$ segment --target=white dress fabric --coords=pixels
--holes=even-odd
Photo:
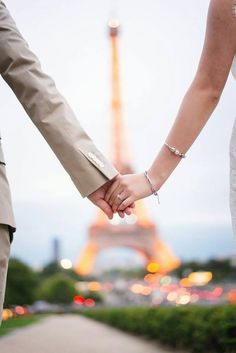
[[[235,237],[236,235],[236,117],[235,119],[232,131],[229,149],[230,147],[230,207],[232,223],[233,230]],[[232,74],[236,80],[236,55],[235,57],[232,66],[231,70]]]

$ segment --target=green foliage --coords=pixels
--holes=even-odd
[[[60,273],[62,269],[60,265],[58,263],[54,262],[51,262],[49,263],[43,267],[39,274],[42,279],[48,278],[54,275]]]
[[[5,302],[5,306],[18,305],[30,304],[34,302],[35,297],[34,293],[38,283],[38,278],[35,272],[29,267],[18,259],[13,258],[9,260],[8,275]]]
[[[60,265],[59,263],[51,262],[52,263],[49,263],[39,272],[39,276],[41,279],[42,280],[46,279],[52,276],[61,273],[59,274],[64,274],[74,280],[79,281],[81,280],[81,276],[80,276],[77,274],[71,269],[63,269]]]
[[[149,308],[98,308],[82,311],[80,312],[86,316],[109,324],[125,331],[155,339],[167,345],[177,348],[183,348],[198,353],[236,353],[236,306],[225,305],[216,307],[207,307],[193,306],[170,308],[172,307]]]
[[[66,270],[56,263],[48,263],[41,271],[37,272],[33,271],[31,268],[18,259],[11,258],[9,262],[9,268],[8,272],[5,307],[8,307],[14,305],[24,305],[31,304],[36,300],[44,300],[53,303],[71,303],[74,295],[79,294],[75,289],[74,283],[82,279],[72,270]],[[103,299],[100,293],[94,292],[88,292],[85,296],[93,299],[97,302],[101,302]]]
[[[63,274],[60,274],[50,277],[44,281],[38,291],[37,295],[39,300],[44,300],[50,303],[56,303],[61,304],[70,303],[73,301],[73,297],[77,294],[77,292],[75,288],[75,283],[72,279],[67,276]]]
[[[0,330],[0,336],[4,336],[4,335],[8,334],[14,330],[18,328],[30,325],[46,317],[46,315],[28,315],[26,316],[20,317],[16,317],[3,322],[1,327]]]
[[[80,292],[76,294],[80,295],[84,296],[83,297],[87,299],[88,298],[93,299],[96,303],[100,303],[103,302],[103,298],[102,294],[98,293],[100,292],[91,291],[87,291],[85,292]]]

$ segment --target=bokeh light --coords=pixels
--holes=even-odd
[[[25,314],[27,310],[22,306],[16,306],[15,309],[15,313],[20,316]]]
[[[148,264],[147,267],[147,271],[151,273],[156,273],[158,271],[159,267],[159,266],[156,262],[152,262]]]
[[[198,286],[203,286],[207,284],[211,281],[213,276],[211,272],[208,272],[201,271],[197,272],[192,272],[188,277],[189,280],[191,284]]]
[[[101,284],[99,282],[95,282],[96,281],[92,282],[89,282],[88,285],[88,290],[93,291],[100,291],[101,289]]]
[[[8,320],[13,317],[13,314],[12,310],[8,309],[4,309],[2,315],[2,320],[4,321]]]
[[[136,283],[132,285],[130,289],[134,294],[140,294],[143,290],[143,285]]]
[[[62,268],[66,269],[70,269],[72,268],[72,264],[71,260],[67,259],[62,259],[60,262]]]
[[[85,300],[84,304],[88,307],[94,307],[95,305],[95,301],[93,299],[89,298]]]
[[[74,296],[73,300],[75,304],[82,305],[85,303],[85,298],[81,296],[77,295],[75,296]]]

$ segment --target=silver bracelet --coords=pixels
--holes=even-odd
[[[173,147],[166,143],[163,145],[167,146],[170,151],[176,155],[182,158],[186,158],[186,154],[180,152],[177,148]]]
[[[152,182],[146,170],[144,173],[144,174],[150,186],[151,190],[154,196],[155,194],[156,198],[157,196],[158,202],[160,205],[159,195],[157,191],[156,191]]]

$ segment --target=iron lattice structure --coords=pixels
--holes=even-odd
[[[160,273],[166,273],[178,267],[180,263],[179,259],[175,256],[169,247],[160,239],[158,230],[155,224],[148,215],[144,202],[142,200],[136,203],[135,211],[133,215],[117,222],[109,222],[104,214],[99,209],[96,218],[89,228],[89,234],[87,243],[75,266],[75,271],[81,275],[87,275],[92,272],[95,260],[99,252],[107,248],[122,246],[132,248],[142,255],[146,263],[152,262],[156,262]],[[119,33],[119,24],[117,20],[112,20],[109,24],[109,36],[111,43],[111,92],[111,112],[112,134],[111,145],[113,165],[123,174],[132,173],[133,169],[126,136],[122,111],[122,106],[119,65],[118,45]]]

